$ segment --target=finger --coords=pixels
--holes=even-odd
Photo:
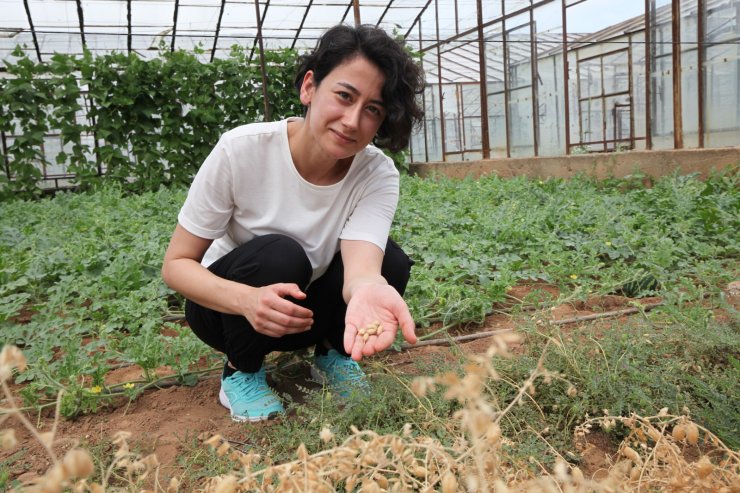
[[[363,344],[362,351],[363,356],[371,356],[377,352],[377,345],[378,337],[373,335],[369,337],[367,341]]]
[[[362,337],[358,335],[356,336],[352,347],[351,356],[353,360],[358,361],[362,360],[364,343]]]
[[[384,330],[377,338],[374,342],[374,348],[376,353],[384,351],[392,345],[395,339],[395,335],[396,331]]]
[[[305,299],[307,295],[301,290],[297,284],[291,283],[281,283],[275,285],[281,297],[289,296],[298,299]]]
[[[399,317],[399,323],[403,337],[409,343],[414,345],[417,341],[417,337],[415,333],[415,323],[407,307],[401,313]]]
[[[279,312],[288,316],[305,319],[311,318],[313,316],[313,312],[309,309],[301,306],[286,299],[278,297],[271,304],[271,308]]]
[[[344,336],[343,340],[345,352],[348,354],[352,354],[353,349],[357,336],[357,329],[354,325],[350,323],[346,323],[344,332]]]

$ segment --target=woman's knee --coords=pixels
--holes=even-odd
[[[310,281],[312,274],[312,267],[307,255],[301,245],[296,241],[288,236],[277,234],[272,234],[258,237],[238,247],[228,255],[235,255],[229,278],[236,281],[248,283],[255,286],[272,284],[279,282],[292,282],[305,286]]]
[[[414,263],[403,250],[399,245],[389,238],[387,243],[381,271],[383,276],[399,293],[403,294],[410,277],[410,272],[411,268]]]

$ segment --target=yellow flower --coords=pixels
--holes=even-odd
[[[126,383],[123,386],[124,389],[131,389],[135,387],[135,384],[130,382]]]
[[[611,241],[607,241],[606,240],[605,245],[610,247],[611,245],[612,247],[612,243]]]
[[[574,280],[578,278],[579,277],[575,274],[571,274],[569,277]]]
[[[100,386],[94,386],[90,388],[90,392],[94,394],[98,394],[102,392],[102,387]]]

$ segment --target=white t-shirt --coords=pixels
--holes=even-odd
[[[195,236],[215,240],[205,254],[201,264],[207,266],[233,249],[257,236],[278,233],[293,238],[303,247],[313,267],[312,281],[321,276],[339,249],[339,239],[369,241],[384,250],[397,204],[399,191],[399,175],[392,161],[379,149],[370,145],[356,155],[346,175],[340,182],[326,186],[317,186],[303,179],[295,168],[288,144],[287,120],[277,122],[257,123],[238,127],[225,133],[199,169],[178,216],[179,224]]]

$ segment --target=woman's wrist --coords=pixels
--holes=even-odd
[[[377,275],[365,276],[356,278],[346,282],[343,291],[345,302],[348,302],[354,296],[358,289],[372,285],[388,285],[387,280],[379,274]]]

